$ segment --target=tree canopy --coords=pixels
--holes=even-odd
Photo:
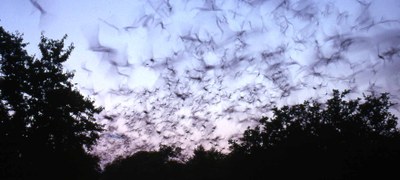
[[[92,179],[98,172],[97,158],[86,152],[94,145],[103,127],[95,121],[94,115],[102,110],[94,106],[92,101],[80,94],[71,81],[73,73],[64,71],[62,63],[68,59],[73,49],[72,45],[64,47],[66,36],[59,40],[48,39],[42,35],[39,47],[41,53],[38,57],[29,55],[25,49],[27,44],[23,42],[22,35],[9,33],[0,26],[0,144],[1,148],[0,179],[50,178],[55,179]]]
[[[173,180],[178,179],[182,179],[184,172],[182,168],[182,164],[172,159],[180,154],[180,149],[178,148],[166,146],[162,146],[158,151],[140,151],[130,156],[117,158],[113,163],[106,166],[102,175],[102,179],[106,180],[119,179],[144,179],[148,180],[163,179]]]
[[[389,100],[389,95],[385,93],[378,96],[368,95],[361,99],[346,100],[347,91],[341,92],[334,90],[333,96],[324,103],[320,103],[316,101],[306,101],[301,104],[273,109],[274,116],[270,118],[262,118],[258,127],[246,130],[239,141],[231,141],[232,155],[245,157],[250,160],[247,165],[249,172],[262,174],[267,168],[271,172],[265,176],[279,178],[286,177],[299,177],[317,179],[342,179],[369,178],[374,177],[379,178],[392,176],[395,169],[394,165],[400,158],[400,135],[397,127],[397,118],[388,109],[393,105]]]
[[[178,166],[169,166],[170,161],[166,158],[156,161],[151,161],[150,155],[155,157],[156,152],[140,152],[125,159],[121,158],[107,166],[103,175],[108,175],[110,171],[121,176],[125,173],[130,178],[143,177],[135,175],[132,171],[141,172],[137,168],[141,162],[158,162],[157,166],[146,166],[146,172],[151,172],[158,175],[157,178],[148,176],[144,179],[158,179],[162,177],[168,179],[168,172],[181,172],[172,179],[293,179],[334,179],[387,178],[394,176],[396,171],[396,164],[400,159],[400,132],[397,127],[397,118],[388,109],[393,105],[389,99],[389,94],[372,95],[365,95],[364,98],[350,99],[346,97],[348,91],[341,92],[334,90],[331,98],[323,103],[315,101],[305,101],[304,103],[272,109],[274,116],[261,118],[260,123],[257,127],[247,129],[239,139],[230,141],[231,152],[225,155],[214,149],[206,150],[201,146],[195,149],[193,156]],[[147,160],[142,159],[147,156]]]

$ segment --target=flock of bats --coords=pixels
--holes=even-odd
[[[257,124],[257,119],[270,113],[272,107],[295,103],[311,98],[325,98],[334,88],[349,89],[353,95],[359,96],[363,93],[390,92],[394,102],[399,100],[398,94],[400,89],[399,73],[400,65],[400,19],[391,19],[373,14],[371,8],[379,1],[351,1],[356,9],[352,12],[339,9],[333,2],[317,1],[271,0],[243,0],[229,1],[207,0],[200,1],[176,0],[155,0],[144,2],[153,10],[144,13],[142,17],[134,17],[131,23],[122,26],[115,24],[110,20],[99,18],[99,27],[88,40],[89,50],[101,56],[101,63],[109,64],[108,74],[118,80],[131,78],[130,72],[140,65],[157,74],[158,78],[155,85],[150,88],[134,88],[121,81],[119,86],[102,92],[88,87],[81,87],[86,92],[91,92],[92,97],[101,98],[106,95],[122,99],[99,115],[99,121],[105,124],[106,129],[95,150],[107,163],[117,155],[126,155],[144,149],[155,149],[161,144],[178,146],[189,150],[199,144],[225,149],[227,139],[236,137],[240,132],[225,135],[227,127],[240,129]],[[136,29],[146,29],[151,35],[168,34],[170,44],[177,43],[181,47],[162,57],[154,57],[150,55],[139,61],[132,59],[127,52],[133,50],[110,46],[102,42],[100,31],[102,27],[110,28],[121,34],[135,35]],[[190,27],[177,32],[172,27],[179,26],[168,20],[181,11],[195,14],[193,22],[184,24]],[[40,0],[29,0],[43,16],[48,12],[41,5]],[[82,70],[90,74],[96,71],[83,66]],[[210,53],[216,57],[214,61],[209,60]],[[143,45],[150,47],[154,45]]]

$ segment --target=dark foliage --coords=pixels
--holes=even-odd
[[[140,151],[130,156],[123,158],[119,158],[110,164],[107,165],[102,174],[102,180],[115,179],[134,179],[157,180],[161,179],[170,180],[189,179],[193,180],[214,179],[225,179],[225,175],[226,173],[224,164],[226,155],[223,154],[214,149],[206,150],[201,146],[194,150],[194,155],[186,162],[175,159],[180,156],[180,149],[168,146],[163,146],[157,151]]]
[[[177,161],[170,159],[176,157],[180,153],[179,149],[171,147],[163,147],[158,151],[141,151],[134,154],[128,157],[124,158],[120,158],[116,160],[111,164],[106,167],[102,175],[102,180],[121,179],[144,179],[149,180],[164,179],[168,180],[181,179],[183,173],[182,164]]]
[[[224,179],[226,174],[225,163],[224,165],[226,156],[220,152],[214,149],[209,150],[205,150],[201,145],[194,150],[194,154],[193,157],[189,159],[189,160],[186,164],[186,168],[185,172],[187,173],[187,179],[199,180],[208,179],[212,180],[211,179],[215,180]]]
[[[322,104],[315,101],[307,101],[302,104],[273,109],[274,115],[271,119],[267,118],[262,118],[258,127],[247,129],[239,140],[230,141],[232,152],[226,155],[213,149],[207,150],[200,146],[194,151],[194,155],[185,163],[178,163],[174,161],[170,161],[170,157],[161,150],[154,152],[139,152],[125,159],[120,159],[108,165],[103,174],[104,179],[200,179],[204,180],[215,179],[362,179],[379,179],[392,177],[396,171],[396,164],[400,159],[400,136],[399,131],[396,127],[398,119],[388,111],[391,105],[388,94],[383,94],[379,96],[369,95],[362,99],[346,100],[346,92],[341,93],[335,90],[332,97]]]
[[[71,72],[64,72],[62,65],[68,58],[73,48],[72,46],[65,48],[64,43],[65,37],[60,40],[51,40],[42,36],[39,45],[41,55],[39,59],[34,56],[28,55],[25,48],[27,44],[23,42],[21,35],[8,33],[0,27],[0,136],[0,179],[94,179],[99,170],[98,158],[87,153],[96,141],[102,128],[95,122],[94,114],[99,113],[101,109],[94,106],[92,101],[82,96],[70,81],[73,76]]]
[[[391,104],[387,93],[379,96],[366,95],[363,99],[345,100],[346,92],[333,91],[333,97],[324,104],[306,101],[302,104],[273,109],[274,115],[272,119],[262,118],[260,127],[246,130],[240,141],[232,141],[232,155],[247,159],[248,164],[241,163],[237,165],[247,170],[249,174],[257,174],[257,180],[264,177],[284,178],[335,179],[383,178],[392,176],[396,168],[396,164],[400,159],[400,138],[399,131],[396,127],[398,119],[388,111]],[[265,171],[270,173],[262,173]]]

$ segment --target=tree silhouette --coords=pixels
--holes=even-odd
[[[261,118],[261,126],[246,130],[239,141],[231,141],[232,156],[236,158],[244,157],[247,163],[237,164],[250,174],[257,174],[256,179],[268,177],[281,178],[290,178],[299,177],[315,179],[338,179],[373,178],[391,177],[395,171],[394,164],[400,160],[400,135],[397,126],[397,118],[389,112],[389,108],[393,105],[389,100],[388,94],[383,94],[379,96],[367,95],[364,99],[346,100],[345,96],[349,91],[341,93],[334,89],[333,97],[324,104],[313,101],[306,101],[302,104],[273,109],[274,115],[271,119]],[[262,172],[269,171],[268,175]]]
[[[99,170],[97,163],[97,158],[87,153],[98,138],[102,127],[95,122],[94,115],[102,110],[96,107],[91,100],[82,96],[70,81],[73,76],[72,72],[64,72],[62,64],[69,58],[74,46],[64,47],[66,36],[59,40],[48,39],[42,35],[39,45],[41,56],[37,57],[28,55],[25,49],[26,45],[20,34],[10,34],[0,27],[0,61],[1,65],[0,74],[0,138],[1,152],[0,173],[1,179],[24,179],[28,178],[61,179],[90,179],[95,177]]]
[[[123,158],[124,157],[119,158],[106,166],[102,174],[101,179],[105,180],[110,179],[167,179],[175,180],[184,179],[202,180],[221,179],[226,179],[226,173],[225,155],[215,149],[205,150],[201,145],[194,150],[194,155],[184,163],[178,161],[173,159],[180,155],[180,149],[169,146],[163,146],[157,151],[140,151],[130,156]]]
[[[226,155],[223,154],[215,149],[205,150],[203,146],[198,146],[194,151],[194,155],[189,160],[186,164],[187,165],[186,172],[187,173],[188,173],[187,179],[200,180],[207,179],[211,180],[212,179],[225,179],[227,174],[225,166],[225,159]]]
[[[214,149],[206,150],[201,146],[195,148],[193,156],[183,163],[179,163],[169,159],[174,155],[180,154],[171,147],[149,152],[141,151],[126,158],[121,158],[108,165],[102,175],[103,179],[199,179],[203,180],[218,179],[292,179],[296,178],[315,179],[335,179],[388,178],[393,176],[396,171],[395,163],[400,160],[400,132],[397,127],[397,118],[388,109],[393,105],[389,100],[389,94],[385,93],[378,96],[373,94],[365,96],[361,99],[350,99],[346,97],[349,91],[340,92],[334,89],[333,96],[324,103],[320,103],[316,101],[306,101],[300,104],[273,109],[274,116],[270,118],[261,118],[259,126],[247,129],[239,139],[230,141],[232,151],[228,154],[224,154]]]
[[[180,154],[180,150],[181,149],[167,146],[163,146],[157,151],[140,151],[128,157],[124,158],[118,158],[112,163],[106,166],[102,174],[102,179],[106,180],[109,179],[148,179],[152,180],[161,179],[170,179],[172,180],[181,179],[184,172],[182,170],[182,164],[178,162],[170,159]]]

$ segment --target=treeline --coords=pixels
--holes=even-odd
[[[99,158],[87,152],[96,142],[102,129],[101,125],[96,123],[94,116],[103,109],[94,106],[91,100],[82,96],[71,81],[73,73],[64,71],[62,63],[67,60],[72,51],[73,46],[64,47],[65,37],[60,40],[53,40],[42,36],[38,45],[41,55],[37,57],[28,54],[25,48],[28,44],[23,42],[22,35],[9,33],[0,26],[0,179],[70,179],[98,179],[100,171],[98,163]]]
[[[167,147],[162,147],[157,151],[142,151],[125,158],[118,159],[106,166],[101,176],[102,180],[115,179],[189,179],[194,180],[249,179],[388,179],[396,175],[400,154],[400,136],[397,127],[397,118],[388,111],[391,104],[387,93],[379,96],[365,96],[364,99],[345,100],[345,96],[348,92],[333,91],[333,97],[322,104],[315,101],[273,109],[275,115],[271,118],[262,118],[258,127],[247,129],[239,140],[230,140],[231,153],[224,154],[214,149],[206,150],[200,146],[194,151],[194,155],[185,162],[174,160],[179,154],[179,148]]]
[[[8,33],[0,26],[0,175],[0,179],[63,179],[68,180],[77,179],[92,180],[125,179],[203,180],[222,179],[334,179],[387,179],[397,176],[397,169],[400,158],[400,136],[396,118],[389,110],[392,105],[387,94],[365,96],[361,99],[349,99],[345,97],[348,92],[333,91],[332,97],[325,102],[307,101],[301,104],[274,108],[272,117],[261,118],[259,126],[247,129],[239,139],[230,141],[230,153],[224,154],[214,149],[209,150],[199,147],[194,151],[194,155],[184,162],[176,160],[180,153],[179,148],[164,146],[157,151],[139,152],[125,158],[120,158],[109,164],[101,171],[99,167],[99,158],[87,153],[96,142],[103,128],[93,117],[103,109],[93,106],[93,101],[82,96],[71,81],[73,73],[64,71],[62,64],[72,52],[73,46],[64,47],[65,36],[62,40],[47,39],[43,35],[39,44],[40,58],[28,55],[21,35]]]

